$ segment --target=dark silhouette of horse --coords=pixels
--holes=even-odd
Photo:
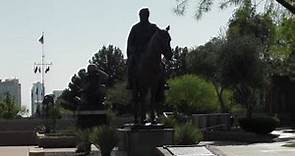
[[[162,55],[163,54],[166,60],[170,60],[172,56],[172,52],[170,44],[171,38],[168,32],[169,26],[164,30],[158,29],[153,35],[148,44],[135,69],[135,79],[133,79],[134,88],[132,90],[132,102],[134,106],[134,123],[137,124],[138,122],[138,116],[140,116],[140,124],[146,123],[146,115],[147,111],[146,108],[146,104],[149,104],[148,112],[150,113],[150,117],[151,123],[155,124],[155,114],[157,110],[155,110],[158,96],[164,78],[163,77],[164,67],[161,65]]]

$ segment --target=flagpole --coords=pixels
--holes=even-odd
[[[40,92],[38,93],[36,93],[37,97],[37,105],[40,106],[41,111],[42,111],[42,107],[41,105],[45,95],[45,74],[49,71],[49,67],[52,65],[52,61],[51,63],[47,63],[45,59],[45,55],[44,36],[44,32],[42,32],[42,34],[40,38],[37,40],[42,44],[41,47],[41,63],[34,63],[34,73],[40,73],[41,85],[41,90],[38,91]],[[39,93],[42,95],[40,96],[39,97]]]
[[[45,95],[45,91],[44,76],[45,74],[44,71],[45,73],[44,68],[44,60],[45,62],[44,58],[45,60],[44,47],[44,42],[45,44],[44,39],[44,32],[42,32],[43,41],[42,46],[42,52],[41,67],[41,76],[42,90],[42,99],[43,101]]]

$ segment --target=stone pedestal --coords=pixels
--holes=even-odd
[[[155,155],[156,151],[156,147],[173,144],[174,129],[170,129],[166,128],[149,126],[141,126],[143,127],[138,127],[134,128],[130,127],[118,128],[118,132],[119,137],[118,150],[125,154],[127,156],[151,156]]]
[[[37,138],[37,142],[39,147],[48,148],[67,148],[76,147],[78,140],[76,136],[75,135],[69,136],[71,135],[60,135],[62,134],[56,135],[53,134],[49,135],[41,134],[37,132],[36,134]]]
[[[104,110],[80,110],[75,113],[77,116],[77,126],[82,129],[85,129],[101,125],[107,124],[107,118],[106,111]]]

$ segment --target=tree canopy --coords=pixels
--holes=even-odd
[[[286,10],[288,10],[291,14],[295,14],[295,7],[292,0],[263,0],[259,1],[245,0],[176,0],[177,4],[175,10],[177,14],[183,15],[187,9],[189,2],[195,2],[195,7],[194,5],[195,10],[195,14],[194,14],[197,19],[200,19],[203,15],[205,13],[209,12],[212,8],[214,4],[218,3],[220,8],[222,9],[226,8],[230,6],[239,6],[246,3],[250,3],[254,2],[254,5],[263,5],[266,11],[266,12],[270,12],[274,10],[280,10],[284,12],[284,10],[279,9],[282,7]],[[276,7],[277,4],[280,7]]]
[[[224,86],[222,83],[221,78],[220,58],[222,50],[222,46],[223,46],[225,42],[225,38],[220,37],[218,38],[214,38],[212,39],[204,45],[198,47],[194,49],[187,55],[186,62],[189,73],[190,72],[201,76],[207,80],[211,81],[217,94],[221,109],[222,112],[226,112],[225,104],[223,96]]]
[[[168,76],[171,77],[173,77],[183,75],[187,73],[188,71],[187,72],[186,60],[186,56],[188,53],[188,49],[187,47],[183,48],[176,46],[172,51],[173,54],[171,60],[167,61],[166,59],[165,63],[166,67]]]
[[[104,46],[96,53],[94,55],[89,62],[89,63],[97,65],[98,68],[103,71],[107,73],[109,77],[108,80],[107,84],[108,86],[112,86],[116,80],[122,80],[124,77],[126,69],[126,67],[122,52],[120,49],[112,45],[108,45],[110,46]]]
[[[262,89],[268,79],[269,74],[267,72],[268,64],[272,57],[270,50],[276,39],[276,34],[274,21],[270,18],[268,14],[257,14],[255,7],[249,3],[245,3],[235,12],[229,22],[228,28],[224,36],[216,37],[212,39],[204,45],[198,47],[194,49],[188,54],[187,61],[187,66],[189,71],[200,75],[211,82],[214,86],[222,110],[226,112],[226,104],[223,99],[223,93],[224,89],[231,89],[234,93],[234,98],[236,103],[239,103],[249,108],[249,116],[251,116],[252,105],[255,103],[255,97],[258,91]]]
[[[13,99],[9,93],[5,93],[3,98],[1,99],[0,100],[0,118],[9,119],[13,119],[17,117],[19,112],[22,111],[22,112],[26,111],[22,109],[18,106],[16,104]]]

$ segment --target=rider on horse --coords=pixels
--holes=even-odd
[[[138,63],[140,60],[143,53],[144,52],[149,41],[155,32],[159,29],[156,25],[149,22],[149,12],[148,8],[144,8],[139,11],[140,22],[139,22],[132,27],[128,38],[127,48],[128,68],[128,80],[127,89],[133,89],[134,85],[132,84],[133,80],[134,77],[135,79],[134,73],[136,66],[137,68]]]
[[[171,38],[168,32],[169,28],[168,26],[166,30],[159,29],[156,25],[149,22],[149,10],[146,8],[140,10],[139,14],[140,18],[140,22],[134,25],[132,28],[128,38],[127,52],[128,62],[128,80],[127,89],[132,89],[132,101],[134,108],[134,113],[135,123],[137,123],[137,117],[139,114],[141,119],[140,123],[144,123],[146,120],[145,116],[147,112],[145,108],[144,100],[150,90],[150,118],[151,123],[155,123],[155,110],[158,115],[160,113],[159,104],[163,102],[164,98],[165,80],[164,71],[164,67],[161,60],[161,54],[163,54],[165,58],[171,59],[172,53],[170,45]],[[154,107],[159,106],[156,108]]]

